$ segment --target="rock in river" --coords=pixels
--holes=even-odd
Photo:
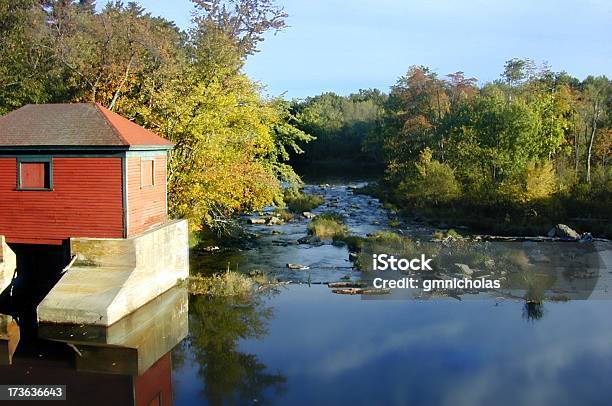
[[[280,225],[284,224],[284,221],[282,219],[272,216],[274,217],[270,217],[266,222],[266,224],[271,225]]]
[[[307,266],[306,266],[298,264],[287,263],[287,268],[294,270],[306,270],[311,269]]]
[[[558,224],[548,232],[548,237],[564,238],[568,238],[578,240],[580,239],[580,234],[566,225],[562,224]]]
[[[312,235],[309,235],[302,237],[297,240],[298,244],[310,244],[314,245],[319,243],[322,241],[316,236]]]

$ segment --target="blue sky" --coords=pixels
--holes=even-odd
[[[261,46],[261,52],[250,58],[245,69],[249,76],[265,85],[269,95],[285,94],[287,98],[304,97],[330,90],[344,95],[362,88],[376,87],[386,91],[412,65],[426,65],[441,75],[461,70],[483,82],[498,79],[505,61],[514,57],[530,58],[538,62],[547,61],[554,70],[563,70],[582,79],[591,73],[612,76],[612,1],[607,0],[283,0],[278,0],[290,15],[288,22],[290,27],[274,36],[270,35]],[[182,28],[188,27],[193,7],[189,0],[139,0],[150,13],[173,20]]]

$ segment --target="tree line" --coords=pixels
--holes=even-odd
[[[282,199],[281,181],[295,181],[296,175],[287,163],[290,153],[300,153],[299,143],[307,142],[311,137],[295,126],[289,103],[281,99],[266,99],[261,96],[260,87],[241,72],[246,59],[257,51],[265,33],[284,29],[287,14],[271,0],[193,0],[193,20],[190,29],[181,30],[172,22],[149,14],[135,2],[111,1],[98,12],[93,0],[0,0],[0,113],[3,114],[30,103],[96,102],[175,142],[169,165],[169,208],[172,216],[189,218],[194,229],[204,226],[222,230],[233,213],[259,208]]]
[[[598,219],[593,226],[608,224],[608,234],[612,199],[612,181],[610,163],[612,144],[612,83],[606,76],[591,76],[581,80],[525,59],[508,60],[499,80],[479,85],[476,79],[459,72],[442,77],[425,66],[413,66],[396,83],[387,95],[375,90],[348,96],[327,94],[294,102],[293,110],[298,120],[298,127],[317,135],[319,139],[309,147],[310,159],[323,156],[330,146],[344,146],[345,155],[383,162],[385,170],[380,192],[399,207],[430,214],[436,212],[460,219],[476,212],[514,226],[521,222],[528,224],[589,217]],[[371,95],[365,108],[361,109],[359,94]]]
[[[364,146],[367,141],[367,136],[376,130],[383,116],[384,104],[388,96],[378,89],[366,89],[345,97],[330,92],[300,100],[294,100],[291,107],[292,112],[296,119],[296,126],[311,135],[316,139],[303,146],[305,153],[294,157],[294,161],[333,161],[346,160],[359,161],[372,158],[370,153]]]

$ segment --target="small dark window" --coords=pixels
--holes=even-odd
[[[52,189],[51,161],[19,161],[18,166],[18,189],[25,190],[48,190]]]
[[[141,187],[149,187],[154,185],[155,169],[155,163],[153,159],[148,160],[141,160]]]

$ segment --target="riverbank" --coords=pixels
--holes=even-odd
[[[588,232],[595,236],[603,238],[612,238],[612,220],[605,200],[588,203],[590,210],[586,210],[587,202],[568,198],[564,200],[539,202],[528,205],[522,205],[500,202],[493,204],[469,202],[460,200],[434,206],[418,206],[409,202],[398,200],[391,191],[383,187],[380,183],[372,182],[357,191],[380,199],[388,209],[395,212],[406,221],[420,223],[443,230],[452,229],[471,234],[476,233],[503,236],[543,236],[557,224],[566,224],[580,233]],[[596,213],[598,217],[590,217],[584,213]]]

